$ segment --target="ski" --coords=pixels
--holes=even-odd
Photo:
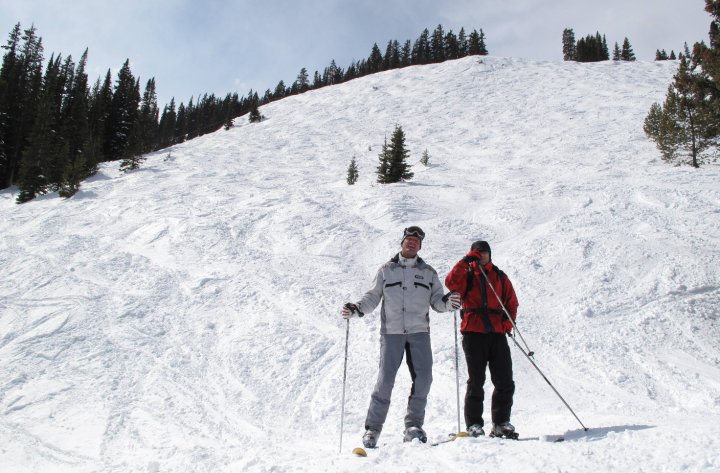
[[[564,442],[565,440],[564,436],[560,435],[547,435],[531,437],[521,437],[517,432],[507,435],[496,435],[491,432],[487,437],[489,438],[502,440],[525,441],[542,441],[552,443]],[[460,432],[458,433],[450,433],[446,439],[439,440],[429,444],[429,446],[433,447],[449,443],[463,437],[474,439],[480,439],[484,436],[474,437],[470,436],[465,432]],[[359,457],[367,457],[368,454],[365,448],[358,447],[352,450],[352,454]]]
[[[357,447],[352,450],[352,452],[355,456],[362,457],[367,457],[367,453],[365,449],[361,447]]]
[[[519,441],[543,441],[553,443],[563,442],[566,439],[561,435],[546,435],[538,437],[520,437],[518,433],[516,432],[509,435],[496,435],[491,432],[488,436],[490,438],[503,439]]]
[[[498,435],[490,433],[487,437],[488,438],[503,440],[526,441],[542,441],[552,443],[557,443],[565,441],[565,438],[561,435],[547,435],[531,437],[522,437],[516,432],[509,435]],[[473,437],[462,431],[459,435],[454,433],[449,434],[447,439],[440,440],[430,444],[433,447],[451,442],[460,437],[467,437],[471,439],[482,439],[484,436]]]
[[[459,432],[457,433],[452,433],[448,434],[448,438],[446,439],[440,440],[430,444],[430,446],[435,446],[454,441],[458,438],[464,437],[468,437],[468,434],[465,432]]]

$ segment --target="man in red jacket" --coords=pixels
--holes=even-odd
[[[486,376],[486,366],[489,366],[491,379],[494,386],[492,398],[491,414],[493,425],[491,436],[513,437],[515,428],[509,421],[515,388],[512,371],[512,361],[506,334],[510,334],[514,324],[507,318],[503,305],[514,322],[516,317],[518,302],[510,278],[492,263],[490,245],[485,241],[477,241],[472,244],[470,252],[452,268],[445,280],[445,287],[462,295],[462,344],[466,359],[468,371],[467,389],[465,398],[464,413],[468,433],[476,437],[484,434],[483,408],[484,394],[483,388]]]

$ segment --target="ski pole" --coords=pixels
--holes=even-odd
[[[455,360],[456,382],[457,413],[457,418],[458,426],[457,433],[459,434],[461,431],[460,404],[459,381],[458,345],[457,326],[457,310],[454,310],[454,326],[455,348]]]
[[[512,334],[510,334],[510,337],[513,341],[517,347],[528,359],[533,366],[539,373],[552,389],[580,424],[586,432],[588,429],[582,422],[573,410],[548,379],[545,375],[540,369],[535,362],[531,356],[526,352],[523,349],[517,342]]]
[[[531,363],[560,399],[584,429],[586,432],[588,429],[582,422],[569,405],[536,364],[533,358],[534,352],[530,350],[530,349],[516,325],[493,286],[490,282],[486,273],[480,264],[477,265],[481,271],[485,279],[503,310],[508,319],[512,323],[513,328],[520,337],[527,350],[526,352],[520,345],[511,333],[510,337],[515,344]]]
[[[345,349],[344,364],[343,381],[342,398],[341,415],[340,432],[339,449],[339,453],[342,453],[342,443],[344,424],[345,397],[346,380],[347,370],[348,351],[349,329],[349,319],[346,319],[346,328]]]

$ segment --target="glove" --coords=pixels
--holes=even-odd
[[[448,311],[455,310],[459,309],[462,303],[462,300],[460,294],[456,292],[450,292],[447,296],[446,302],[446,306]]]
[[[463,261],[468,264],[469,264],[474,261],[479,261],[481,260],[479,252],[475,250],[471,250],[464,258],[463,256]]]
[[[343,307],[341,313],[342,317],[347,320],[358,314],[361,318],[364,314],[361,312],[356,304],[347,302]]]

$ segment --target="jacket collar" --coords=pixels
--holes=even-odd
[[[396,264],[399,264],[400,260],[400,254],[399,252],[393,257],[392,257],[390,261]],[[425,264],[424,260],[418,255],[416,265],[419,267],[424,266]]]

